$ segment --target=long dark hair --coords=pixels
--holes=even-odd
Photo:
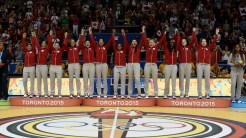
[[[232,61],[235,62],[236,58],[237,51],[235,50],[236,46],[239,46],[240,48],[239,54],[240,54],[241,59],[243,62],[244,64],[244,56],[242,55],[244,55],[242,50],[239,44],[235,44],[237,45],[234,45],[232,53]]]
[[[173,51],[176,52],[176,43],[175,39],[170,39],[168,42],[167,46],[170,53],[171,52]],[[171,45],[171,41],[174,40],[175,41],[172,47]]]

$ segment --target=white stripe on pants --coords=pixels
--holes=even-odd
[[[82,67],[83,75],[84,89],[84,93],[85,95],[89,95],[93,96],[94,90],[94,85],[95,69],[95,64],[93,63],[85,63],[87,64],[83,64],[83,69]],[[88,76],[90,80],[89,80],[90,82],[89,91],[88,88]]]
[[[28,77],[30,77],[30,85],[31,83],[30,90],[30,94],[34,94],[34,88],[35,74],[35,67],[33,66],[29,66],[31,67],[24,67],[23,72],[23,82],[25,94],[28,94],[27,81],[28,83]]]
[[[189,91],[190,83],[191,71],[192,67],[190,63],[180,63],[179,66],[179,83],[180,95],[183,95],[184,93],[184,75],[186,80],[185,85],[185,94],[188,95]]]
[[[115,66],[114,69],[114,95],[117,95],[117,92],[119,77],[121,81],[121,95],[124,96],[125,94],[125,87],[126,71],[126,67],[124,66]]]
[[[235,100],[235,95],[237,100],[238,99],[241,97],[241,91],[243,80],[244,71],[243,68],[241,68],[231,67],[231,96],[232,100]],[[237,84],[237,89],[236,87]]]
[[[41,95],[42,93],[41,87],[42,85],[42,79],[43,81],[43,86],[44,94],[47,95],[48,95],[48,86],[47,81],[48,69],[47,65],[36,65],[36,73],[37,81],[38,95]]]
[[[165,65],[164,73],[165,75],[165,86],[164,95],[168,95],[169,94],[170,86],[170,77],[172,80],[172,95],[175,96],[176,94],[176,83],[177,69],[177,65]]]
[[[108,67],[107,63],[98,63],[96,64],[96,68],[97,84],[97,94],[99,95],[103,95],[101,96],[107,95],[107,79]],[[104,90],[102,94],[101,92],[101,75],[103,78]]]
[[[61,90],[62,84],[61,86],[62,82],[62,71],[63,73],[62,66],[60,65],[51,65],[49,70],[50,76],[50,90],[52,95],[56,94],[55,93],[55,77],[57,78],[58,94],[59,95],[61,95]]]
[[[141,94],[140,79],[140,63],[129,63],[127,64],[128,80],[128,94],[129,96],[132,95],[133,89],[132,91],[133,81],[133,73],[134,75],[136,84],[139,97]]]
[[[157,64],[155,63],[146,63],[144,69],[145,82],[144,89],[146,96],[150,95],[149,94],[148,89],[150,77],[151,74],[152,76],[154,87],[155,96],[159,95],[158,94],[158,82],[157,84],[158,71]]]
[[[202,64],[198,63],[197,66],[197,72],[198,86],[197,84],[198,88],[197,86],[198,94],[200,96],[202,96],[202,78],[204,72],[205,82],[205,95],[208,95],[210,91],[210,70],[211,72],[210,68],[210,64]]]
[[[81,90],[80,77],[80,64],[78,63],[72,63],[68,64],[69,80],[69,88],[70,94],[74,94],[74,88],[73,84],[74,74],[75,76],[76,82],[77,94],[79,95],[81,94]]]

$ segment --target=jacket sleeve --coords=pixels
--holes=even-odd
[[[212,42],[209,46],[209,49],[212,50],[215,46],[218,36],[219,35],[215,35],[215,36]]]
[[[79,45],[79,49],[81,49],[83,51],[85,49],[84,44],[84,35],[80,35]]]
[[[26,44],[26,39],[24,38],[22,38],[22,48],[24,53],[28,52],[27,51]]]

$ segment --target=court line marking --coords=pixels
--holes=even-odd
[[[115,111],[115,114],[113,123],[111,132],[110,137],[110,138],[114,138],[115,131],[116,127],[117,120],[119,108],[118,106]]]

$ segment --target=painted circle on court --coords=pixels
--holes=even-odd
[[[117,136],[126,137],[169,137],[237,137],[246,137],[246,123],[238,122],[230,120],[215,118],[198,116],[188,115],[175,114],[161,113],[153,113],[145,112],[142,116],[138,118],[124,119],[117,119],[117,124],[115,128]],[[108,119],[96,118],[92,117],[90,113],[85,113],[77,112],[75,113],[65,113],[51,114],[33,115],[17,117],[8,118],[4,118],[0,120],[0,136],[7,137],[23,137],[42,138],[49,137],[101,137],[105,136],[105,133],[110,133],[112,129],[113,123],[112,119]]]

